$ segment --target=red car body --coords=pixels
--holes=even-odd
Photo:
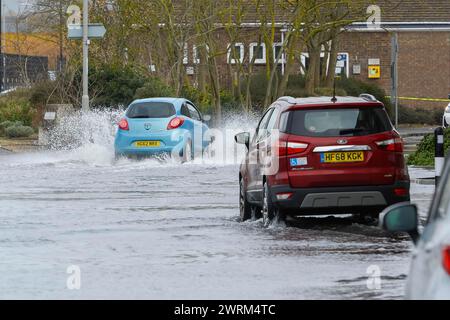
[[[235,141],[247,144],[248,153],[240,168],[241,202],[241,216],[243,220],[250,218],[252,209],[262,209],[270,220],[276,211],[280,216],[291,215],[341,214],[355,213],[376,216],[385,208],[393,204],[410,200],[410,181],[403,153],[403,141],[389,119],[383,104],[371,96],[365,95],[359,98],[340,97],[335,101],[330,98],[310,98],[296,99],[288,97],[281,98],[269,107],[259,124],[255,135],[250,142],[249,134],[241,134]],[[267,156],[278,163],[276,172],[266,173],[267,161],[261,159]]]

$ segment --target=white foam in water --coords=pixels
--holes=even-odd
[[[153,159],[149,159],[141,161],[135,161],[127,159],[121,159],[117,161],[114,158],[114,141],[117,130],[117,124],[124,114],[124,110],[107,110],[79,111],[60,119],[59,124],[49,132],[50,142],[49,151],[36,152],[31,155],[13,155],[15,164],[37,164],[66,163],[82,163],[94,166],[138,166],[181,165],[176,160],[170,159],[163,162]],[[239,164],[245,156],[245,146],[237,145],[234,140],[235,134],[245,131],[253,131],[259,118],[254,115],[235,114],[224,115],[225,120],[222,128],[212,130],[216,139],[209,149],[214,151],[214,156],[197,157],[195,161],[188,165],[226,165]]]

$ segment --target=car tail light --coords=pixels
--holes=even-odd
[[[120,119],[119,125],[118,123],[119,129],[127,131],[129,130],[129,125],[127,120],[126,119],[122,119],[121,121]]]
[[[376,142],[377,145],[380,149],[388,151],[399,152],[403,152],[403,140],[400,138],[394,138],[392,139],[381,141]]]
[[[442,252],[442,259],[443,266],[446,272],[450,275],[450,246],[445,246]]]
[[[305,152],[308,148],[308,144],[304,143],[296,142],[288,142],[284,143],[282,142],[280,146],[280,155],[291,155]]]
[[[404,196],[408,195],[408,190],[405,188],[395,188],[394,190],[394,194],[397,196]]]
[[[178,128],[183,125],[184,121],[184,119],[180,117],[174,117],[169,123],[167,129],[170,130]]]
[[[276,194],[277,201],[278,200],[287,200],[291,198],[293,194],[292,192],[288,192],[286,193],[280,193]]]

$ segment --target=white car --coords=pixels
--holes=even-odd
[[[448,128],[450,125],[450,103],[445,109],[445,111],[443,117],[443,127]]]
[[[450,176],[450,161],[448,161],[441,179],[440,185],[437,189],[433,203],[431,207],[427,223],[421,235],[419,234],[418,223],[419,218],[417,208],[414,204],[409,203],[397,204],[388,208],[380,214],[380,225],[386,230],[396,232],[408,232],[416,245],[413,256],[410,272],[407,283],[406,296],[409,299],[419,300],[432,299],[450,299]]]

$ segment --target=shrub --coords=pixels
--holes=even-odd
[[[57,103],[61,102],[56,100],[59,93],[56,90],[56,83],[49,81],[40,82],[35,84],[30,91],[30,95],[29,99],[30,103],[34,106],[44,106],[48,103]]]
[[[220,94],[221,102],[223,111],[225,112],[229,112],[242,111],[242,107],[240,101],[237,100],[230,92],[223,90]],[[207,111],[212,112],[212,105],[210,110]]]
[[[344,90],[348,96],[358,96],[363,93],[367,93],[372,95],[376,97],[380,101],[384,104],[390,115],[394,114],[393,113],[393,109],[389,98],[386,97],[386,92],[380,87],[373,83],[369,83],[354,79],[345,77],[341,77],[343,78],[338,79],[336,83],[336,87]]]
[[[334,89],[332,88],[317,88],[315,91],[316,94],[320,96],[333,96]],[[341,88],[336,88],[336,96],[346,96],[347,94],[345,90]]]
[[[408,108],[403,106],[399,106],[399,123],[416,124],[421,124],[436,125],[442,123],[443,110],[439,109],[412,108]]]
[[[0,135],[2,135],[2,136],[6,134],[6,129],[13,126],[23,126],[23,123],[20,121],[10,121],[8,120],[1,123],[0,124]]]
[[[10,138],[16,138],[27,137],[31,136],[34,132],[33,128],[28,126],[18,125],[12,125],[14,126],[10,126],[5,130],[6,136],[8,136]]]
[[[137,89],[134,95],[134,99],[139,99],[157,97],[167,97],[174,96],[175,93],[173,89],[165,84],[164,82],[157,78],[150,78],[146,80],[143,86]]]
[[[9,100],[5,101],[0,101],[0,122],[9,121],[20,121],[27,126],[31,126],[32,122],[33,116],[35,112],[31,107],[30,102],[23,100]]]
[[[145,85],[147,78],[142,70],[135,69],[131,67],[125,67],[110,65],[103,65],[92,68],[90,71],[90,76],[89,80],[91,88],[90,87],[91,92],[95,92],[96,95],[92,101],[92,106],[97,107],[116,107],[125,106],[132,102],[136,94],[137,90]]]
[[[416,152],[412,154],[408,158],[408,165],[427,166],[434,166],[435,148],[435,139],[434,134],[427,134],[424,138],[420,143]],[[445,150],[446,154],[449,150],[450,144],[450,129],[446,129],[444,138],[445,144]]]

